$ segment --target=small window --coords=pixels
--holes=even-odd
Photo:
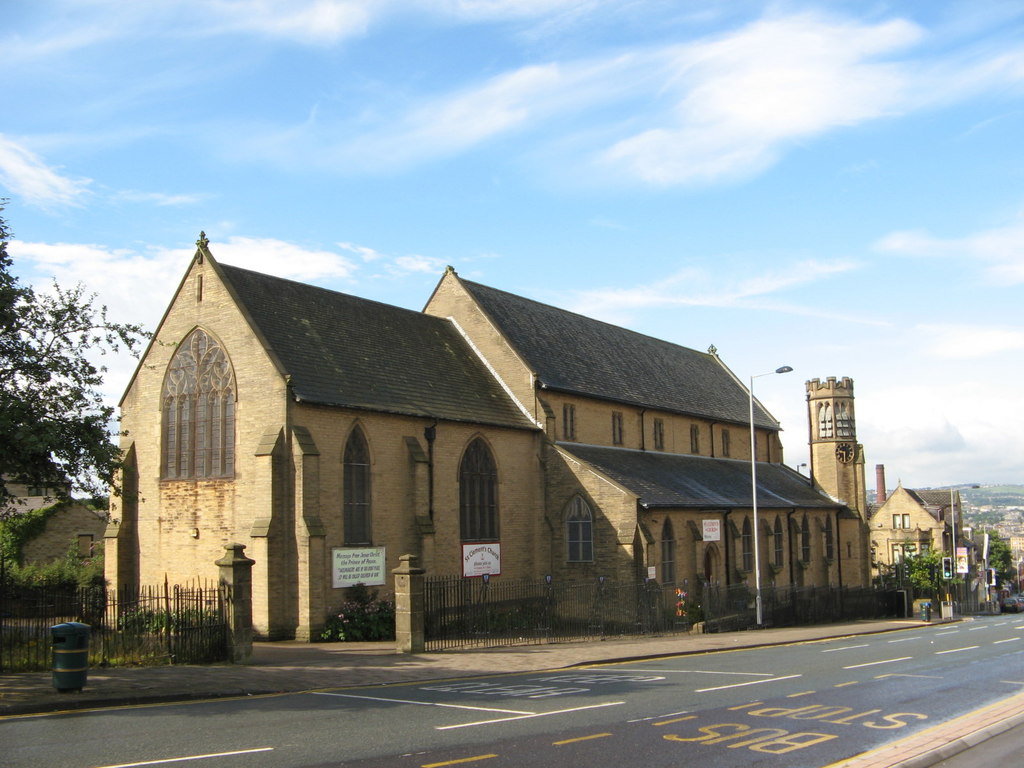
[[[700,453],[700,430],[698,425],[694,424],[690,428],[690,450],[692,454],[699,455]]]
[[[593,515],[589,505],[581,496],[576,496],[571,503],[566,520],[567,548],[567,558],[569,562],[593,562]]]
[[[804,513],[801,523],[801,560],[806,563],[811,562],[811,531],[809,517]]]
[[[623,414],[620,412],[612,412],[612,441],[613,445],[623,445]]]
[[[727,458],[731,456],[731,438],[729,430],[723,429],[721,434],[722,456]]]
[[[665,584],[670,584],[675,582],[675,542],[673,526],[670,519],[666,519],[662,528],[661,541],[661,581]]]
[[[571,404],[563,404],[563,439],[568,440],[576,440],[575,417],[575,406]]]
[[[79,534],[77,538],[78,542],[78,553],[80,557],[85,558],[91,557],[94,552],[94,538],[92,534]]]
[[[660,451],[665,449],[664,430],[664,420],[656,418],[653,423],[653,429],[654,449]]]
[[[831,517],[826,517],[824,528],[825,548],[825,556],[827,560],[834,560],[835,551],[834,546],[834,535],[832,519]]]

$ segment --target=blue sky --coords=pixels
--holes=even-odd
[[[875,464],[885,464],[889,487],[1024,482],[1024,421],[1019,403],[1024,367],[1024,4],[1017,2],[745,2],[738,0],[224,0],[9,0],[0,3],[4,106],[0,129],[0,196],[7,197],[15,271],[28,284],[85,282],[117,319],[155,326],[204,229],[219,260],[419,310],[448,263],[468,278],[701,350],[712,345],[741,380],[789,364],[794,373],[756,379],[756,394],[783,424],[787,464],[808,461],[804,381],[835,376],[855,379],[858,433],[873,487]],[[111,360],[107,389],[116,402],[134,366],[131,358]]]

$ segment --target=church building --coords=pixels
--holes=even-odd
[[[415,554],[428,575],[569,580],[655,580],[666,585],[753,585],[757,553],[764,586],[863,586],[869,580],[862,447],[856,443],[851,380],[807,381],[812,477],[783,465],[779,422],[754,399],[758,521],[752,504],[750,392],[711,349],[702,353],[463,279],[449,267],[420,313],[216,262],[204,236],[121,401],[124,467],[106,536],[106,573],[111,586],[213,579],[226,544],[241,543],[254,562],[253,617],[259,637],[313,639],[357,582],[389,592],[400,555]]]

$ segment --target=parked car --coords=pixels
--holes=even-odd
[[[1001,611],[1017,613],[1024,611],[1024,597],[1018,596],[1010,596],[1002,599]]]

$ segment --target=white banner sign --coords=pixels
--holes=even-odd
[[[721,521],[717,519],[704,519],[702,522],[702,536],[704,541],[721,541]]]
[[[372,547],[368,548],[332,548],[332,587],[337,588],[350,587],[360,583],[369,586],[377,586],[386,584],[385,547]]]
[[[500,575],[501,569],[500,543],[462,544],[463,576],[468,577],[482,576],[486,574],[491,575]]]
[[[956,566],[955,571],[959,574],[967,574],[969,571],[967,549],[966,547],[956,547]]]

